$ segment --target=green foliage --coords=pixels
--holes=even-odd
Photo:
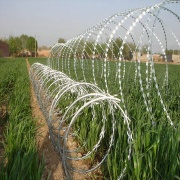
[[[58,43],[65,43],[66,42],[65,39],[61,38],[59,38],[58,41]]]
[[[106,46],[108,42],[95,44],[95,42],[91,40],[87,41],[83,40],[85,39],[80,39],[79,42],[77,40],[77,46],[73,46],[76,47],[81,47],[78,49],[76,49],[72,52],[77,52],[77,57],[82,58],[78,56],[80,54],[82,54],[82,50],[84,49],[83,54],[83,58],[85,59],[89,59],[93,58],[96,59],[100,59],[105,58],[106,50]],[[126,44],[121,44],[124,42],[119,38],[115,38],[117,39],[112,39],[107,52],[107,58],[110,60],[118,60],[120,56],[120,50],[122,47],[122,54],[121,58],[123,59],[130,60],[132,59],[132,51],[136,50],[135,49],[135,45],[132,43],[127,42]],[[94,53],[94,58],[93,55],[93,51]],[[73,57],[74,56],[70,57],[73,58]]]
[[[162,99],[174,124],[174,128],[170,125],[159,97],[153,78],[149,87],[149,104],[152,108],[153,114],[147,112],[146,107],[139,82],[140,80],[139,76],[135,77],[133,72],[135,72],[136,64],[129,62],[121,62],[121,77],[125,65],[126,74],[125,79],[121,78],[122,91],[124,98],[124,103],[131,121],[130,126],[133,133],[133,141],[131,145],[128,141],[127,128],[123,121],[123,118],[120,112],[115,113],[116,124],[115,135],[113,146],[106,160],[102,165],[101,169],[104,179],[116,180],[126,167],[125,173],[122,179],[179,179],[180,169],[180,126],[179,122],[180,116],[180,95],[179,97],[180,82],[178,78],[180,77],[180,66],[172,65],[168,65],[169,74],[168,75],[168,83],[164,83],[165,73],[165,65],[159,64],[155,64],[156,79],[158,84]],[[9,136],[7,141],[10,146],[6,148],[10,164],[1,171],[0,177],[3,173],[4,180],[13,177],[18,178],[12,174],[11,170],[15,169],[15,165],[11,160],[16,153],[14,160],[18,164],[16,171],[24,172],[24,168],[29,168],[27,172],[32,175],[28,177],[39,177],[41,173],[39,167],[39,173],[35,174],[28,172],[34,172],[33,167],[37,167],[38,162],[33,161],[32,166],[27,166],[26,162],[30,161],[27,157],[32,157],[34,151],[32,147],[34,143],[28,148],[25,142],[31,141],[27,138],[34,135],[33,124],[28,124],[31,122],[28,117],[28,104],[22,105],[21,97],[24,103],[26,98],[22,93],[18,97],[18,92],[14,93],[14,89],[18,89],[22,86],[16,86],[17,79],[15,78],[22,71],[17,71],[17,75],[13,76],[13,71],[8,71],[10,75],[9,80],[4,80],[3,85],[11,88],[4,88],[2,92],[13,93],[16,98],[9,98],[14,105],[9,106],[11,110],[11,114],[16,123],[9,125],[8,123],[9,128],[12,133],[8,132]],[[101,120],[105,110],[107,119],[105,129],[104,140],[102,140],[100,148],[98,148],[98,155],[91,154],[91,160],[96,162],[102,158],[108,147],[108,141],[111,134],[112,127],[111,118],[112,118],[107,105],[103,102],[103,112],[100,105],[96,104],[93,108],[89,106],[80,113],[72,127],[76,135],[76,139],[80,145],[83,145],[83,151],[88,152],[97,143],[103,124]],[[107,81],[110,95],[116,94],[121,100],[122,96],[119,90],[119,84],[116,75],[116,62],[107,62],[107,69],[109,69],[109,75]],[[84,66],[84,73],[87,82],[94,82],[92,74],[92,61],[87,60],[81,61],[76,59],[76,67],[78,79],[80,81],[84,80],[82,68],[82,62]],[[101,89],[106,89],[104,81],[103,69],[104,61],[95,61],[95,67],[94,71],[97,84]],[[70,69],[60,67],[65,63],[67,67],[67,60],[59,63],[60,68],[73,79],[77,79],[74,68],[74,61],[68,61]],[[60,101],[65,103],[59,103],[59,108],[64,109],[75,100],[77,96],[68,92]],[[147,92],[146,85],[146,64],[142,63],[140,65],[142,76],[143,87],[145,92]],[[71,116],[66,119],[68,124],[77,108],[81,107],[84,102],[79,102],[72,109]],[[22,179],[25,177],[26,173],[20,173],[19,178]],[[129,149],[131,146],[131,156],[128,158]],[[17,108],[18,104],[21,104],[22,111]],[[45,63],[44,58],[37,61]],[[30,63],[34,63],[34,59],[30,59]],[[97,51],[100,51],[101,47],[97,47]],[[25,82],[21,78],[17,81]],[[23,123],[22,119],[26,122],[27,126]],[[12,137],[17,137],[13,142]],[[25,135],[26,141],[22,140]],[[19,161],[20,157],[22,157],[22,161]],[[2,172],[7,172],[8,176]],[[89,44],[92,49],[94,47]],[[23,132],[23,136],[19,132]],[[17,154],[17,149],[20,150]]]
[[[3,143],[4,149],[4,161],[0,166],[0,179],[13,179],[33,179],[41,179],[42,173],[44,168],[43,163],[39,160],[36,147],[36,129],[37,131],[36,122],[32,118],[30,104],[29,79],[26,66],[26,62],[22,59],[4,59],[0,62],[0,66],[4,71],[0,71],[1,78],[0,85],[0,94],[1,100],[6,102],[8,116],[7,121],[6,129],[4,133],[4,139]]]
[[[147,112],[140,84],[140,77],[134,75],[137,64],[133,62],[120,62],[121,87],[124,100],[124,106],[120,105],[127,110],[128,116],[131,121],[130,125],[133,135],[133,141],[131,145],[128,141],[127,127],[124,123],[120,112],[115,112],[116,125],[115,136],[112,149],[102,167],[102,173],[105,179],[109,179],[113,180],[118,178],[126,167],[126,170],[123,179],[179,179],[180,169],[180,125],[179,121],[180,117],[180,95],[179,97],[180,82],[178,78],[180,77],[180,66],[172,65],[168,65],[168,82],[164,81],[166,73],[166,65],[160,64],[154,64],[156,74],[155,74],[162,100],[175,126],[171,126],[162,105],[154,79],[150,81],[149,88],[146,90],[146,63],[140,63],[142,85],[144,89],[144,93],[149,93],[148,104],[152,109],[152,113]],[[93,108],[89,106],[82,111],[73,126],[73,128],[77,135],[77,140],[80,145],[84,147],[83,151],[88,152],[96,144],[100,134],[102,125],[102,109],[96,104]],[[78,81],[83,81],[84,79],[82,72],[84,73],[87,82],[94,82],[94,78],[92,75],[92,61],[88,60],[76,60],[76,68],[74,66],[74,61],[68,61],[70,69],[69,72],[66,68],[62,68],[65,73],[70,75],[71,79],[78,79]],[[109,76],[107,76],[107,84],[109,88],[109,93],[113,95],[114,93],[120,100],[122,97],[115,71],[117,66],[116,62],[107,61],[106,63],[107,73],[109,69]],[[105,141],[101,141],[101,148],[98,149],[99,156],[91,156],[91,161],[100,160],[108,147],[107,143],[111,133],[112,124],[111,123],[111,113],[108,114],[108,107],[103,104],[107,119],[106,132],[104,136]],[[102,89],[106,89],[104,82],[104,61],[95,60],[94,71],[97,85]],[[60,109],[66,107],[69,103],[73,102],[76,97],[72,95],[72,97],[68,96],[68,103],[65,99],[60,102],[67,102],[66,106],[60,105]],[[121,45],[121,41],[119,39],[114,46],[118,49]],[[128,160],[128,155],[130,146],[131,148],[131,155]],[[60,62],[60,67],[67,62]],[[124,66],[125,68],[125,77],[123,78]],[[77,104],[76,108],[81,107],[82,106]],[[116,49],[114,49],[114,53],[116,53]],[[76,70],[76,74],[73,72]],[[74,110],[72,114],[76,111]]]
[[[27,48],[27,44],[29,37],[27,35],[23,34],[20,36],[20,37],[22,44],[22,49],[26,49]]]
[[[10,53],[11,56],[20,56],[23,50],[24,51],[30,51],[31,53],[37,51],[38,47],[38,45],[37,41],[34,37],[30,36],[28,36],[23,34],[19,37],[16,37],[10,36],[8,41]]]
[[[19,37],[15,37],[11,36],[9,38],[8,44],[9,42],[9,47],[10,55],[14,55],[12,56],[19,54],[22,49],[22,43],[20,38]]]
[[[180,52],[180,51],[176,49],[176,50],[171,49],[167,49],[166,52],[167,55],[172,55],[173,54],[178,55]]]
[[[37,46],[38,48],[37,43],[37,42],[34,37],[30,36],[27,41],[27,49],[31,52],[35,51],[35,47],[36,49],[37,52]]]

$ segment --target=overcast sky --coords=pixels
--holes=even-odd
[[[0,38],[8,38],[10,35],[15,36],[19,36],[23,34],[27,34],[29,36],[36,36],[39,46],[45,45],[47,46],[51,46],[57,42],[60,37],[61,37],[67,40],[76,36],[97,23],[110,16],[118,12],[122,12],[129,9],[144,7],[162,2],[162,0],[0,0]]]

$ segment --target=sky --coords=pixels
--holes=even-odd
[[[143,7],[154,5],[158,3],[162,2],[162,0],[0,0],[0,38],[7,38],[10,36],[19,36],[23,34],[30,36],[36,37],[38,42],[39,46],[52,46],[57,42],[59,38],[63,38],[67,40],[77,36],[89,28],[100,22],[104,19],[116,13],[125,11],[125,10]]]

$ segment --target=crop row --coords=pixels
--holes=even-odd
[[[0,163],[0,179],[34,179],[41,179],[42,174],[43,170],[43,163],[39,161],[36,145],[36,137],[35,139],[37,129],[36,125],[36,121],[32,118],[30,102],[30,87],[29,78],[27,70],[26,63],[24,59],[14,59],[0,58],[0,69],[1,67],[0,76],[0,106],[1,114],[4,108],[4,116],[0,120],[0,126],[2,126],[4,130],[3,133],[3,139],[0,145],[3,152],[2,156],[2,160]]]
[[[179,150],[180,146],[179,135],[180,102],[179,89],[180,85],[178,80],[179,72],[179,66],[169,65],[168,78],[164,77],[167,73],[167,69],[166,65],[154,65],[157,72],[156,81],[153,78],[147,90],[146,87],[146,80],[142,79],[146,77],[146,67],[144,63],[139,64],[141,71],[135,78],[134,73],[137,67],[132,63],[125,63],[126,75],[121,84],[121,91],[119,91],[119,83],[116,79],[114,73],[108,76],[109,92],[116,95],[114,97],[101,90],[104,86],[104,77],[96,74],[101,72],[95,69],[96,81],[98,85],[88,84],[93,79],[92,72],[92,66],[86,66],[84,73],[90,73],[86,77],[87,83],[83,82],[83,71],[78,70],[78,61],[76,61],[76,73],[73,65],[69,64],[68,68],[62,70],[71,76],[71,80],[64,72],[54,71],[48,67],[40,65],[33,65],[34,71],[32,74],[34,83],[38,97],[46,116],[47,121],[50,126],[51,138],[53,142],[63,158],[66,168],[80,173],[85,172],[89,172],[88,169],[95,169],[96,165],[101,165],[101,175],[106,179],[164,179],[179,178],[180,169],[179,168],[180,157]],[[86,168],[78,167],[76,163],[71,163],[67,160],[74,161],[81,160],[86,159]],[[115,62],[109,62],[109,66],[110,72],[113,72],[113,67]],[[70,140],[77,145],[73,148],[68,146]],[[102,67],[101,61],[96,62],[101,66],[94,66],[94,68],[98,67]],[[149,92],[147,104],[144,98]],[[72,80],[78,78],[79,82]],[[93,63],[87,60],[86,63]],[[100,99],[102,95],[104,100]],[[66,63],[62,61],[60,64]],[[81,68],[81,62],[79,67]]]

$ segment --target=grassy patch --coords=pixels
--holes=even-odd
[[[6,123],[4,133],[4,138],[3,142],[4,154],[3,162],[1,162],[0,173],[0,179],[34,179],[41,179],[42,173],[44,168],[43,163],[39,161],[36,146],[36,142],[35,138],[36,134],[36,127],[35,122],[32,118],[30,104],[30,89],[29,78],[27,70],[26,63],[25,59],[17,58],[16,59],[12,58],[0,58],[0,68],[4,70],[0,72],[0,106],[5,105],[7,110],[6,115]],[[4,123],[2,119],[0,123]]]

